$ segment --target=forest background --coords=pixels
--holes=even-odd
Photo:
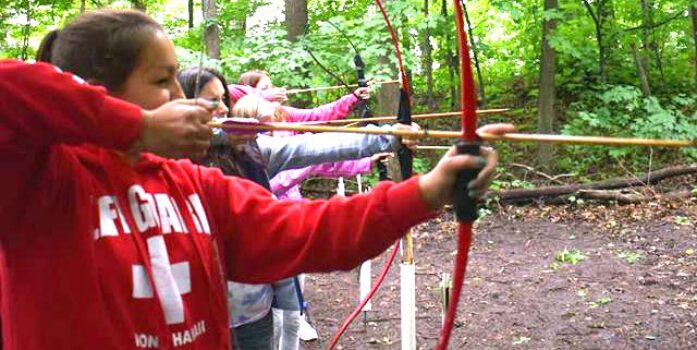
[[[480,108],[512,108],[506,115],[482,118],[480,122],[515,122],[523,132],[697,140],[697,0],[524,0],[518,1],[464,0],[475,59]],[[32,59],[40,41],[48,31],[64,25],[84,11],[105,7],[142,9],[159,20],[176,44],[182,67],[197,66],[200,51],[207,53],[206,65],[220,69],[232,83],[246,70],[261,69],[270,73],[275,85],[293,88],[335,85],[340,84],[311,59],[311,51],[328,69],[350,84],[355,83],[354,45],[366,63],[366,75],[373,80],[395,79],[398,75],[394,53],[385,24],[372,0],[66,0],[0,0],[0,58]],[[454,18],[450,0],[383,0],[398,32],[414,92],[413,113],[458,110],[459,83]],[[550,174],[571,174],[576,181],[587,181],[697,161],[697,149],[668,150],[631,147],[550,146],[533,144],[498,144],[504,163],[524,163]],[[394,115],[397,109],[398,85],[383,85],[372,103],[376,115]],[[348,91],[336,91],[292,95],[291,105],[312,106],[332,101]],[[502,189],[533,186],[504,165],[495,187]],[[417,154],[416,170],[427,170],[441,155],[436,152]],[[459,129],[457,118],[421,122],[430,129]]]

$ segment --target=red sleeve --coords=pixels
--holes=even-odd
[[[204,178],[217,230],[221,237],[229,278],[239,282],[254,283],[267,283],[303,272],[322,272],[351,269],[367,259],[378,255],[406,233],[409,228],[436,214],[426,206],[419,192],[417,177],[401,183],[382,182],[369,193],[348,198],[336,196],[328,200],[281,201],[273,199],[268,191],[249,181],[237,178],[226,178],[218,171],[208,169]]]
[[[0,61],[0,152],[6,152],[9,148],[30,146],[34,148],[40,148],[56,143],[76,144],[81,143],[91,143],[108,148],[127,149],[139,135],[142,112],[139,107],[108,96],[103,88],[88,85],[73,75],[59,72],[55,67],[44,63],[30,64],[14,61]]]

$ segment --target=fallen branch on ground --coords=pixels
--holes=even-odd
[[[499,202],[503,204],[523,204],[535,202],[548,203],[568,203],[568,196],[582,192],[589,193],[593,190],[612,190],[632,187],[653,185],[663,180],[674,177],[693,174],[697,174],[697,164],[692,164],[687,166],[681,166],[671,167],[659,170],[636,177],[613,179],[585,184],[576,184],[556,186],[550,186],[533,189],[525,189],[496,192],[490,193],[486,198],[494,198],[498,197]],[[593,196],[593,194],[583,194],[589,196]],[[624,199],[629,200],[631,196]],[[622,196],[616,195],[619,199]]]
[[[563,174],[552,176],[540,171],[539,171],[532,167],[524,164],[514,163],[509,164],[513,167],[516,167],[524,169],[548,180],[552,182],[555,182],[559,184],[563,184],[565,183],[559,180],[559,179],[565,177],[570,177],[574,175],[572,174]]]

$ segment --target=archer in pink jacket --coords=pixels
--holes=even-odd
[[[277,122],[318,122],[345,118],[353,109],[359,100],[359,96],[369,96],[368,88],[359,88],[353,93],[344,96],[333,102],[329,103],[310,109],[302,109],[284,105],[281,106],[284,112],[284,120],[273,120]],[[233,105],[238,100],[244,96],[249,95],[256,95],[272,102],[278,102],[274,100],[275,88],[263,90],[258,89],[251,86],[230,84],[228,88]]]

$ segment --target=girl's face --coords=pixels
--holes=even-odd
[[[178,65],[173,44],[162,31],[157,31],[149,43],[142,51],[138,63],[121,88],[111,92],[114,96],[135,104],[144,109],[154,109],[172,100],[185,97],[176,77]]]
[[[273,87],[273,85],[269,77],[267,76],[263,76],[259,81],[256,86],[257,89],[261,90],[265,90],[269,89]]]
[[[204,85],[200,92],[199,97],[205,99],[216,102],[218,102],[218,107],[214,112],[214,116],[219,117],[227,117],[229,110],[225,102],[228,101],[223,101],[225,89],[222,83],[219,79],[215,78]]]

